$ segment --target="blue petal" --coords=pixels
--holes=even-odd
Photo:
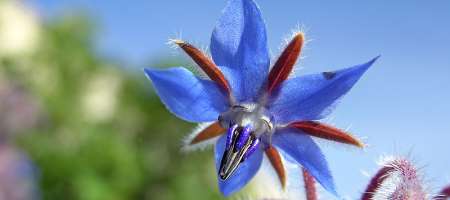
[[[375,62],[378,57],[377,57],[368,62],[352,67],[332,72],[327,72],[319,74],[308,75],[287,80],[281,85],[279,90],[272,96],[268,107],[276,122],[282,124],[294,121],[307,120],[317,120],[325,117],[330,114],[338,100],[348,92],[370,66]]]
[[[224,196],[229,196],[234,193],[238,191],[248,183],[252,179],[259,169],[261,165],[262,161],[263,155],[261,148],[259,148],[254,152],[243,162],[239,166],[234,173],[225,181],[221,180],[218,176],[218,182],[220,191],[222,192]],[[220,166],[222,157],[225,149],[226,141],[226,136],[224,135],[219,138],[216,144],[215,151],[215,161],[217,172],[219,171]]]
[[[219,114],[227,109],[228,105],[227,99],[217,84],[209,80],[200,79],[186,69],[181,67],[180,67],[163,70],[145,68],[144,70],[149,79],[152,81],[157,93],[161,100],[170,111],[178,117],[187,121],[194,122],[205,122],[217,120]]]
[[[320,149],[314,141],[307,135],[302,132],[288,128],[276,132],[273,136],[272,140],[274,145],[279,148],[290,157],[307,169],[310,174],[328,191],[333,194],[337,196],[337,194],[334,183],[333,178],[331,174],[326,160]]]
[[[236,99],[241,102],[248,102],[256,99],[260,88],[267,77],[270,60],[268,50],[265,25],[258,7],[253,0],[230,0],[215,28],[212,35],[210,47],[214,62],[220,67],[229,81]]]

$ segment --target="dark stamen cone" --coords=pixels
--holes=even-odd
[[[315,181],[313,177],[308,173],[306,169],[302,168],[303,178],[304,182],[304,186],[306,195],[306,199],[309,200],[317,200],[317,196],[316,192]]]
[[[289,126],[295,128],[299,129],[312,136],[321,138],[338,142],[353,145],[362,148],[364,147],[364,144],[360,141],[354,137],[347,133],[334,127],[324,124],[318,122],[310,121],[302,121],[298,122],[295,122],[290,124]]]
[[[212,60],[208,57],[201,51],[192,45],[181,40],[174,40],[172,41],[176,44],[186,52],[196,63],[208,76],[211,80],[215,81],[218,85],[219,84],[229,95],[231,90],[229,85],[225,77],[218,67],[214,64]]]
[[[195,138],[194,137],[190,143],[191,145],[213,138],[222,134],[226,131],[225,129],[220,126],[219,122],[216,122],[207,127],[198,134],[197,134]]]
[[[269,146],[265,151],[266,154],[270,161],[278,176],[283,189],[285,188],[286,182],[286,174],[284,166],[279,152],[272,146]]]
[[[284,50],[274,65],[269,74],[268,81],[267,89],[268,93],[270,93],[285,80],[287,79],[293,68],[301,52],[302,47],[304,42],[304,37],[303,33],[299,33],[295,35],[288,45]]]

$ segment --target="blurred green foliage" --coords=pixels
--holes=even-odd
[[[38,125],[24,134],[16,141],[29,155],[39,170],[39,185],[43,199],[77,199],[90,200],[107,199],[111,200],[128,199],[220,199],[214,171],[211,150],[186,154],[180,151],[182,139],[195,125],[185,123],[177,119],[166,110],[152,90],[151,85],[140,70],[124,68],[123,64],[112,58],[99,56],[95,51],[93,38],[95,30],[88,18],[69,16],[45,23],[42,28],[39,45],[32,55],[16,58],[7,57],[1,58],[0,74],[9,79],[21,83],[40,105],[42,112]],[[172,62],[183,64],[177,61]]]

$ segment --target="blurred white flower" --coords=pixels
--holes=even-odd
[[[112,72],[105,71],[107,72],[102,72],[94,76],[88,84],[85,90],[85,93],[82,98],[82,106],[84,115],[92,122],[101,122],[105,121],[109,119],[114,115],[116,108],[118,94],[121,84],[121,78]]]
[[[22,1],[8,0],[2,0],[0,3],[0,56],[15,56],[20,55],[27,54],[33,51],[37,45],[39,41],[39,34],[40,30],[39,21],[33,10],[24,5]]]
[[[267,157],[264,157],[263,162],[261,168],[253,179],[249,184],[248,196],[243,196],[242,199],[263,200],[280,200],[301,199],[305,199],[303,187],[303,180],[301,168],[299,166],[286,161],[284,158],[283,162],[287,173],[287,182],[286,187],[283,191],[279,179],[276,173]]]

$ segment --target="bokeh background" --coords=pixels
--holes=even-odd
[[[226,1],[112,1],[64,0],[21,1],[0,0],[0,199],[16,200],[29,199],[163,199],[222,199],[217,189],[211,149],[188,154],[180,152],[181,140],[195,125],[181,121],[167,112],[155,94],[142,72],[142,67],[194,66],[192,62],[180,52],[166,45],[167,39],[180,37],[202,47],[208,47],[211,31]],[[309,41],[295,73],[304,74],[331,70],[362,63],[378,55],[383,55],[343,101],[332,116],[324,121],[342,128],[347,128],[370,145],[363,151],[319,140],[328,158],[340,193],[350,199],[358,198],[368,180],[367,174],[372,174],[377,167],[376,163],[383,155],[401,155],[412,159],[420,169],[430,193],[450,182],[450,145],[450,15],[450,1],[441,0],[433,1],[407,0],[395,1],[304,1],[294,0],[278,1],[258,0],[268,26],[269,42],[273,58],[277,56],[285,38],[295,29],[304,30]],[[292,182],[301,182],[301,179],[290,178]]]

